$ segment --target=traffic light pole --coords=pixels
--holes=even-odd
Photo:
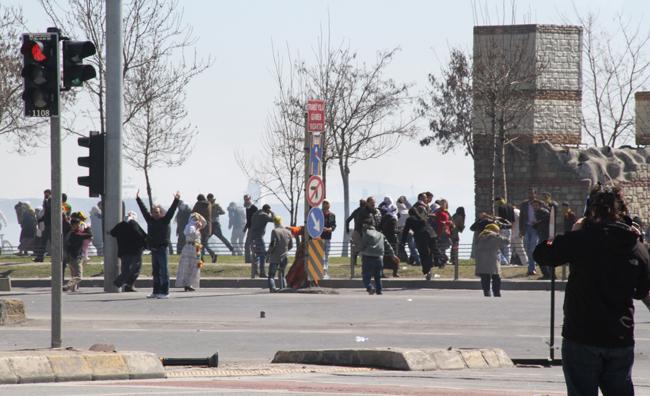
[[[50,203],[51,207],[51,246],[50,250],[51,262],[51,348],[59,348],[62,344],[62,244],[63,240],[62,229],[62,182],[61,149],[61,139],[60,112],[57,108],[56,115],[50,117],[51,141],[51,199]],[[56,96],[56,106],[59,107],[60,87],[60,68],[57,67],[56,88],[54,92]],[[57,39],[57,54],[59,43]]]
[[[113,283],[119,272],[119,266],[116,240],[108,234],[115,225],[122,221],[123,216],[122,211],[121,139],[122,121],[122,1],[118,0],[106,1],[106,105],[107,119],[105,145],[105,165],[104,210],[104,292],[118,292],[117,287]]]

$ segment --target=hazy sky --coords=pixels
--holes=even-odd
[[[235,162],[234,155],[237,151],[249,158],[259,153],[259,138],[276,92],[272,70],[272,42],[277,47],[288,46],[308,61],[320,30],[330,14],[333,42],[345,40],[359,52],[361,59],[372,63],[377,50],[398,46],[402,48],[389,70],[389,75],[397,80],[416,83],[411,94],[420,94],[425,88],[427,73],[438,71],[450,47],[458,46],[470,50],[472,42],[472,29],[476,21],[473,3],[487,4],[491,12],[490,23],[502,22],[494,10],[506,1],[485,2],[459,1],[352,1],[348,0],[290,1],[206,1],[180,1],[186,22],[191,25],[198,40],[198,54],[213,55],[214,65],[189,85],[187,107],[190,119],[198,128],[199,132],[192,155],[182,167],[167,169],[157,168],[152,171],[154,195],[166,203],[177,189],[192,201],[198,192],[213,191],[220,202],[239,201],[247,186],[247,181]],[[363,193],[409,194],[428,189],[438,197],[448,197],[452,208],[463,205],[469,209],[473,206],[473,166],[471,161],[459,154],[442,156],[434,147],[421,148],[416,142],[408,141],[384,158],[357,165],[351,171],[352,201]],[[573,8],[598,11],[603,22],[611,25],[610,17],[618,13],[635,18],[647,16],[647,3],[642,1],[552,1],[519,1],[517,5],[518,22],[556,24],[575,20]],[[25,157],[11,153],[6,142],[0,141],[1,198],[38,197],[49,184],[49,148],[42,148]],[[76,177],[85,174],[86,169],[77,166],[76,159],[83,151],[78,148],[75,137],[64,140],[63,154],[64,190],[71,196],[86,196],[87,190],[76,185]],[[31,32],[43,31],[50,25],[36,0],[3,0],[3,4],[21,4]],[[328,193],[332,201],[342,201],[340,177],[336,168],[330,168]],[[124,176],[144,191],[143,176],[124,164]],[[135,190],[126,190],[125,195],[132,195]],[[62,109],[67,114],[75,109]]]

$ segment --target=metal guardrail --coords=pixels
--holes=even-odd
[[[0,251],[0,256],[16,255],[18,253],[18,249],[17,245],[12,244],[5,240],[0,240],[2,243],[2,247]],[[211,242],[207,245],[218,255],[230,255],[232,254],[228,248],[221,242]],[[330,251],[330,257],[342,257],[343,249],[343,241],[332,241]],[[459,244],[459,259],[464,260],[471,259],[472,244]],[[88,256],[97,256],[97,250],[95,246],[91,244],[88,251]],[[236,252],[243,252],[243,244],[232,244]],[[171,248],[175,254],[177,253],[176,244],[171,244]],[[295,249],[289,252],[290,257],[295,254]],[[449,249],[445,252],[449,255]],[[407,248],[407,254],[409,251],[407,246]],[[34,251],[30,250],[31,254]]]

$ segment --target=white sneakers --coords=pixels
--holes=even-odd
[[[169,299],[171,295],[167,294],[156,294],[152,293],[152,294],[146,296],[146,298],[151,299]]]

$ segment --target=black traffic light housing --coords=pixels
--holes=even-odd
[[[89,175],[77,178],[79,185],[89,187],[89,197],[96,197],[104,194],[104,141],[105,135],[98,132],[90,132],[89,137],[81,137],[77,139],[80,146],[89,148],[89,157],[78,157],[78,165],[89,168]]]
[[[83,82],[96,77],[96,69],[91,65],[83,64],[83,59],[96,53],[96,48],[92,41],[81,41],[63,40],[63,86],[66,90],[72,87],[78,87],[83,85]]]
[[[22,97],[24,101],[24,115],[28,117],[50,117],[59,115],[58,82],[58,34],[54,32],[46,33],[22,34],[22,40],[21,52],[23,55],[23,67],[21,73],[24,89]]]

